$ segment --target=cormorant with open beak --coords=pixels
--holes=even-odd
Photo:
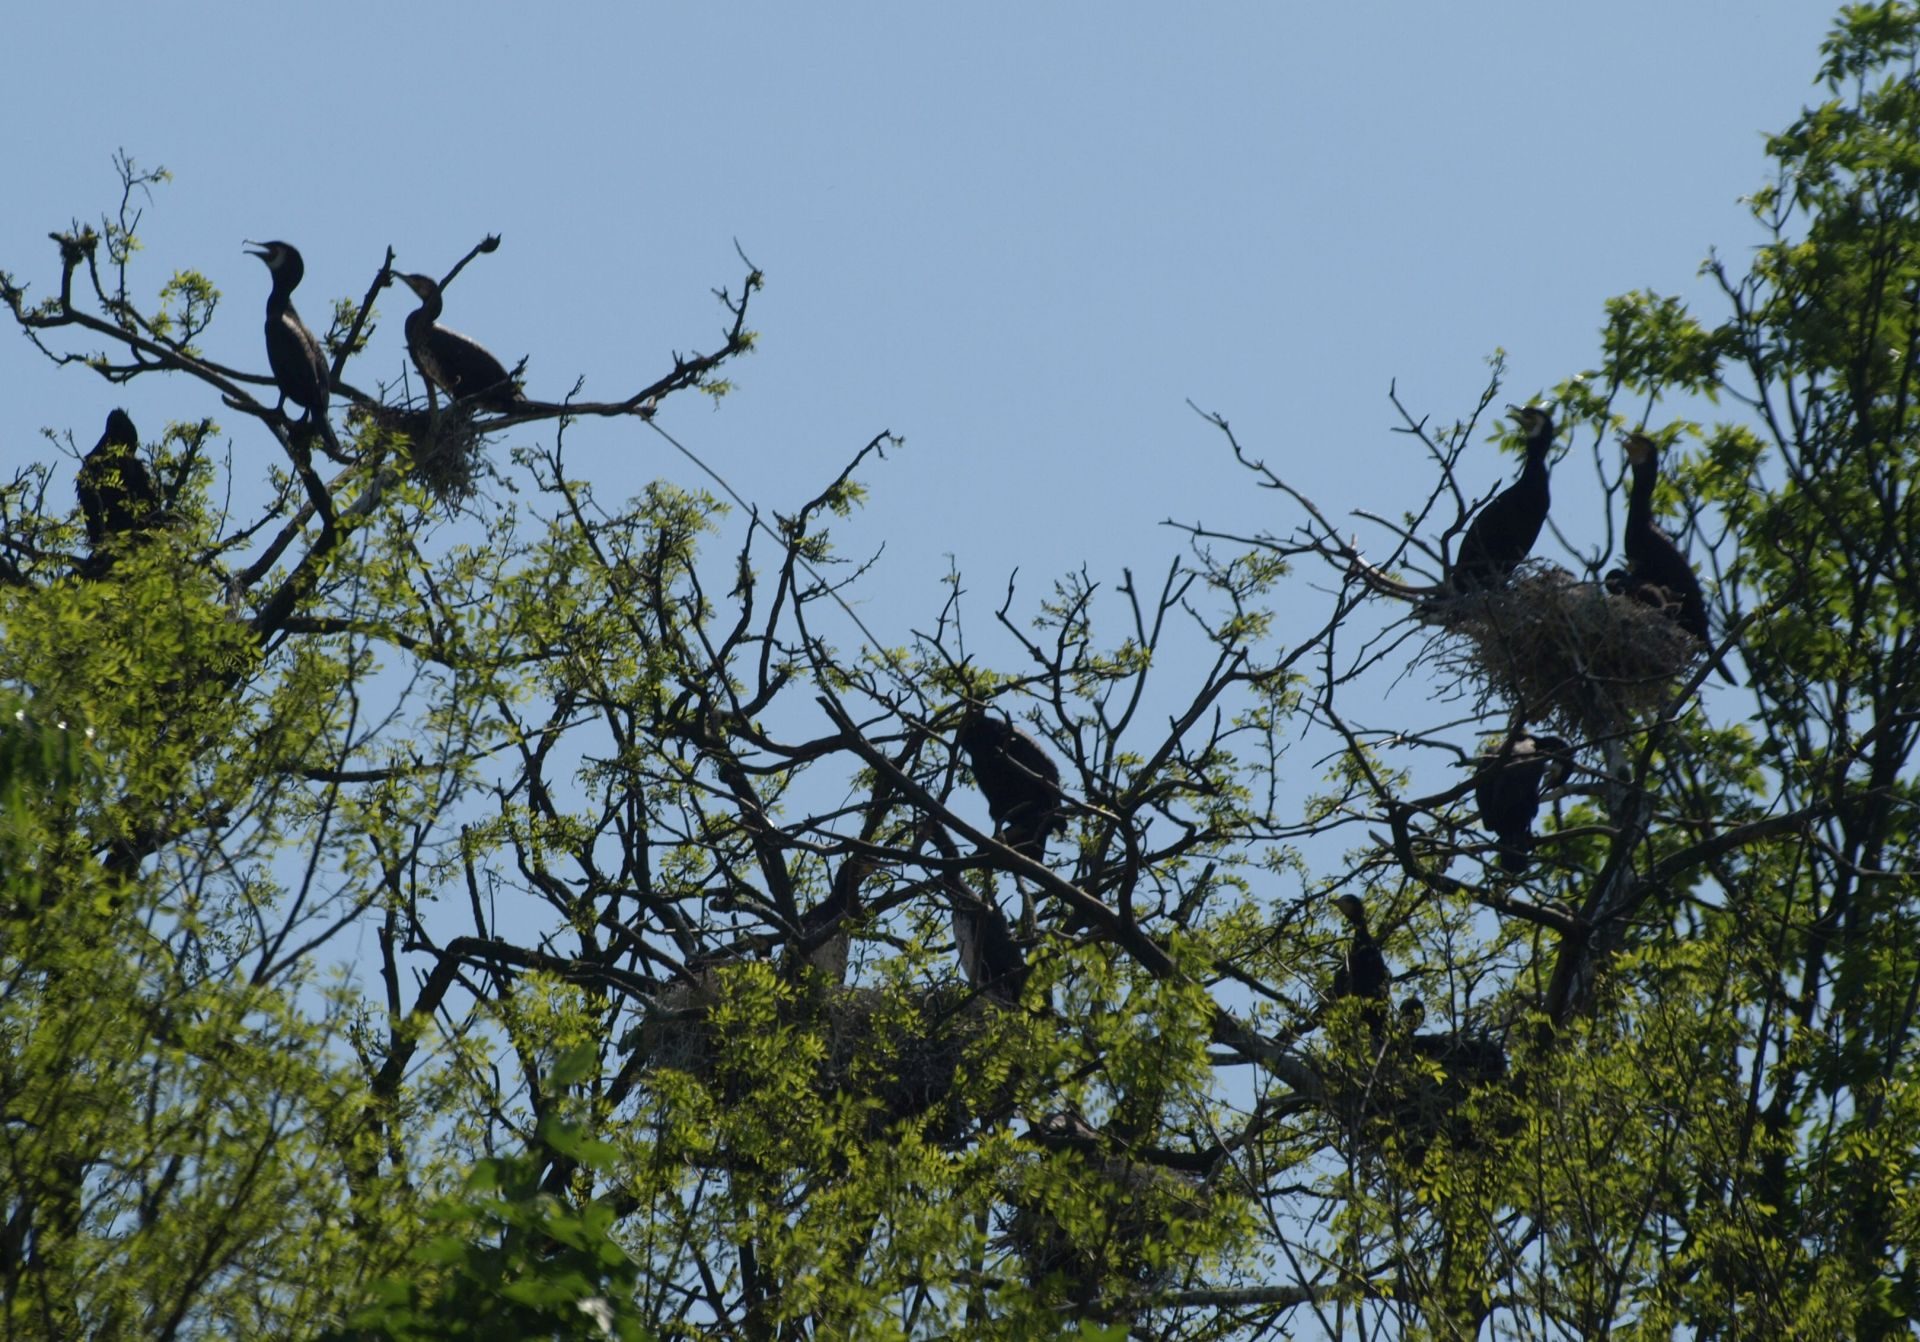
[[[330,397],[330,373],[323,349],[292,306],[291,295],[304,276],[304,261],[297,249],[284,241],[245,244],[251,254],[264,261],[272,276],[272,288],[267,300],[265,331],[269,365],[281,396],[275,411],[280,411],[288,400],[301,407],[312,421],[324,421]]]

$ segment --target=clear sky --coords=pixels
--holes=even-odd
[[[1604,298],[1637,287],[1697,296],[1696,267],[1711,245],[1740,262],[1754,234],[1738,196],[1764,182],[1763,133],[1784,127],[1806,102],[1829,9],[1814,0],[1608,4],[855,5],[137,4],[17,5],[9,17],[0,265],[43,292],[58,273],[47,231],[111,204],[115,148],[176,174],[148,208],[146,297],[174,266],[201,269],[225,294],[209,352],[265,371],[259,319],[268,277],[241,240],[284,237],[305,251],[304,312],[319,326],[329,298],[363,294],[389,244],[404,268],[440,273],[488,231],[506,242],[461,275],[444,319],[511,362],[529,354],[529,394],[614,399],[666,372],[672,353],[715,345],[723,318],[709,291],[739,284],[735,240],[768,276],[751,321],[762,337],[721,406],[688,394],[660,420],[764,507],[790,510],[880,429],[905,436],[905,453],[865,472],[874,505],[843,537],[889,553],[863,590],[869,622],[891,642],[932,616],[950,553],[981,600],[969,620],[980,631],[1014,566],[1033,600],[1064,569],[1160,571],[1182,545],[1167,516],[1243,531],[1292,525],[1271,494],[1257,494],[1186,400],[1225,414],[1249,444],[1332,512],[1417,504],[1430,479],[1417,445],[1391,433],[1390,379],[1412,406],[1447,420],[1470,409],[1495,346],[1509,350],[1513,401],[1595,363]],[[151,436],[165,419],[220,412],[197,388],[111,387],[81,369],[53,370],[17,335],[0,347],[0,461],[46,451],[40,427],[71,428],[84,447],[119,402]],[[576,466],[611,496],[692,471],[638,422],[604,422],[570,434]],[[348,374],[361,387],[400,371],[402,300],[390,292],[372,353]],[[228,415],[236,472],[275,449],[265,434]],[[1516,465],[1487,446],[1462,483],[1482,492]],[[1600,530],[1564,513],[1557,482],[1555,520],[1583,539]],[[1302,587],[1303,621],[1322,606]]]

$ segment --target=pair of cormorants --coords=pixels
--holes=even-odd
[[[508,411],[524,401],[522,394],[501,362],[473,340],[436,323],[444,307],[439,283],[422,274],[397,275],[420,298],[420,305],[404,322],[408,349],[420,374],[429,383],[455,400],[468,399],[487,409]],[[291,400],[313,421],[324,420],[330,395],[330,373],[324,350],[294,309],[290,297],[304,276],[304,262],[298,249],[282,240],[246,246],[267,265],[273,279],[266,309],[266,339],[269,365],[281,396],[276,412]]]
[[[1526,458],[1519,480],[1488,502],[1473,519],[1446,574],[1446,585],[1457,594],[1498,590],[1532,551],[1550,509],[1548,453],[1556,430],[1550,413],[1542,408],[1508,406],[1508,414],[1519,422],[1525,436]],[[1634,473],[1623,543],[1628,568],[1608,573],[1605,582],[1608,592],[1632,596],[1663,608],[1686,631],[1710,649],[1713,643],[1704,596],[1698,581],[1676,543],[1653,523],[1652,498],[1658,471],[1658,448],[1646,434],[1633,432],[1622,441]],[[1714,666],[1730,683],[1739,683],[1717,657]]]
[[[1063,800],[1058,767],[1032,738],[1011,724],[970,707],[956,732],[956,744],[967,753],[972,773],[988,803],[990,815],[1007,846],[1038,862],[1044,862],[1049,833],[1064,832],[1067,824],[1061,813]]]

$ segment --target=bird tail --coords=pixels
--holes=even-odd
[[[1525,872],[1530,864],[1530,856],[1535,844],[1535,837],[1530,830],[1522,834],[1502,837],[1498,846],[1500,867],[1506,872],[1517,875]]]

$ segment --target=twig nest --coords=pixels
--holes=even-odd
[[[370,411],[373,422],[378,429],[403,438],[413,466],[413,474],[438,501],[457,505],[472,496],[481,469],[483,437],[474,422],[475,407],[462,401],[443,405],[437,415],[403,406],[376,406]]]
[[[1686,673],[1704,649],[1659,606],[1628,596],[1611,594],[1600,584],[1580,581],[1556,564],[1524,565],[1506,589],[1436,599],[1423,608],[1422,618],[1443,628],[1435,659],[1462,678],[1479,681],[1518,705],[1531,723],[1559,725],[1570,737],[1589,738],[1618,731],[1636,716],[1663,707],[1673,680]]]
[[[779,1025],[813,1033],[825,1044],[811,1085],[818,1094],[860,1094],[876,1102],[870,1111],[875,1137],[893,1122],[925,1118],[928,1139],[947,1144],[962,1144],[975,1124],[1011,1103],[1011,1083],[1000,1088],[1005,1093],[964,1098],[957,1083],[969,1052],[1002,1014],[976,995],[945,987],[933,987],[904,1005],[879,987],[835,986],[820,992],[796,992],[781,999]],[[684,1071],[727,1103],[737,1102],[752,1083],[730,1069],[726,1040],[712,1018],[727,989],[727,973],[709,971],[662,993],[628,1042],[646,1055],[648,1066]]]
[[[1211,1191],[1196,1177],[1115,1156],[1088,1156],[1077,1165],[1036,1166],[1025,1182],[1008,1190],[1011,1209],[1004,1220],[1004,1243],[1019,1255],[1031,1285],[1056,1291],[1082,1310],[1098,1310],[1101,1284],[1139,1290],[1153,1287],[1163,1279],[1168,1266],[1165,1244],[1182,1239],[1184,1227],[1205,1221],[1211,1210]]]

